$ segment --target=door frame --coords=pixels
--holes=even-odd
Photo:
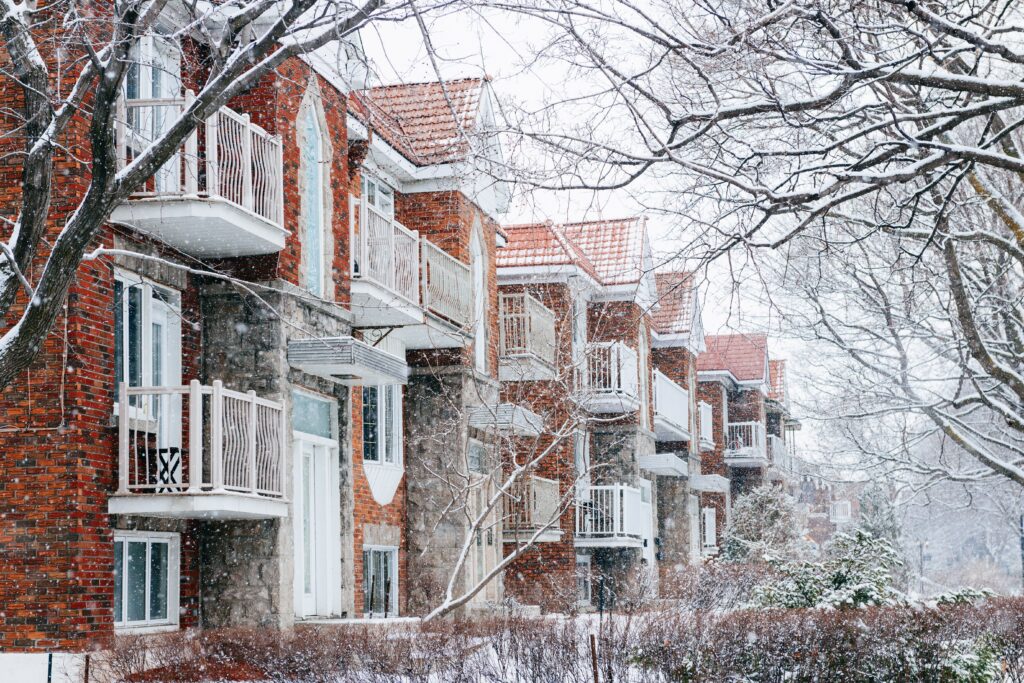
[[[337,440],[293,430],[294,480],[293,484],[294,536],[293,537],[295,618],[332,617],[341,615],[341,568],[339,449]],[[313,576],[313,603],[308,603],[303,580],[305,569],[303,554],[303,517],[304,505],[302,469],[305,458],[304,447],[312,447],[315,453],[322,453],[322,459],[313,466],[316,471],[313,478],[316,492],[312,512],[315,523],[313,531],[313,546],[317,551]]]

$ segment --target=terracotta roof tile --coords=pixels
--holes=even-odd
[[[765,372],[767,353],[767,335],[735,334],[711,335],[705,337],[706,351],[697,357],[697,371],[730,371],[738,381],[766,381]]]
[[[770,385],[769,398],[781,403],[785,403],[786,397],[786,360],[769,360],[769,369]]]
[[[639,283],[643,274],[643,247],[646,227],[642,217],[614,220],[601,220],[558,225],[547,223],[505,226],[509,238],[507,246],[498,252],[498,267],[562,265],[577,265],[604,285]]]
[[[655,279],[659,306],[654,312],[653,318],[656,329],[661,333],[668,334],[685,334],[690,332],[693,324],[694,294],[694,280],[692,274],[688,272],[663,272],[655,274]]]
[[[351,93],[349,97],[349,110],[387,142],[414,163],[420,165],[447,163],[464,159],[469,151],[469,135],[475,132],[485,82],[485,78],[466,78],[442,82],[392,85],[377,87]]]

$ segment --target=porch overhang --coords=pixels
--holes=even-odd
[[[640,468],[657,475],[664,476],[686,477],[688,474],[688,464],[687,460],[674,453],[662,453],[660,454],[641,455],[638,459]]]
[[[164,518],[217,520],[271,519],[287,517],[289,504],[285,499],[250,495],[232,492],[204,492],[195,494],[183,493],[159,494],[155,493],[111,495],[108,500],[108,514],[142,516]]]
[[[474,428],[493,433],[497,432],[510,433],[516,436],[536,437],[540,435],[544,428],[543,418],[528,409],[512,403],[499,403],[501,404],[480,406],[472,410],[469,415],[469,426]]]
[[[695,475],[690,477],[690,488],[695,491],[710,493],[729,493],[730,489],[730,483],[729,479],[720,475],[708,474]]]
[[[383,384],[406,384],[408,377],[408,366],[402,358],[349,336],[314,339],[295,339],[288,342],[288,361],[291,366],[315,376],[324,377],[340,384],[352,386]]]

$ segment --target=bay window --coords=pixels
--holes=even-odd
[[[384,465],[400,466],[402,462],[402,387],[398,385],[363,386],[363,458],[365,462]]]

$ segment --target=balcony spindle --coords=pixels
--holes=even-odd
[[[253,161],[252,140],[255,133],[251,128],[251,116],[247,113],[242,115],[241,141],[242,145],[241,155],[242,173],[242,193],[241,202],[242,206],[251,210],[255,210],[253,188]]]
[[[258,489],[257,468],[257,439],[258,417],[258,408],[255,391],[251,390],[247,392],[249,402],[249,417],[248,440],[247,449],[251,492],[255,495]]]
[[[212,488],[216,491],[224,490],[223,454],[223,434],[224,412],[223,383],[219,380],[214,380],[211,399],[211,424],[210,428]]]
[[[196,379],[192,379],[189,385],[189,470],[188,492],[197,494],[202,488],[203,431],[202,417],[203,413],[203,397],[201,383]]]
[[[186,194],[193,195],[197,195],[199,186],[198,183],[199,178],[198,163],[198,130],[193,130],[186,139],[184,153],[184,189]],[[185,95],[184,110],[188,110],[194,102],[195,96],[192,90],[186,90]]]
[[[119,475],[118,494],[127,494],[129,490],[129,406],[128,387],[126,382],[121,382],[119,386],[119,410],[118,414],[119,436]]]

